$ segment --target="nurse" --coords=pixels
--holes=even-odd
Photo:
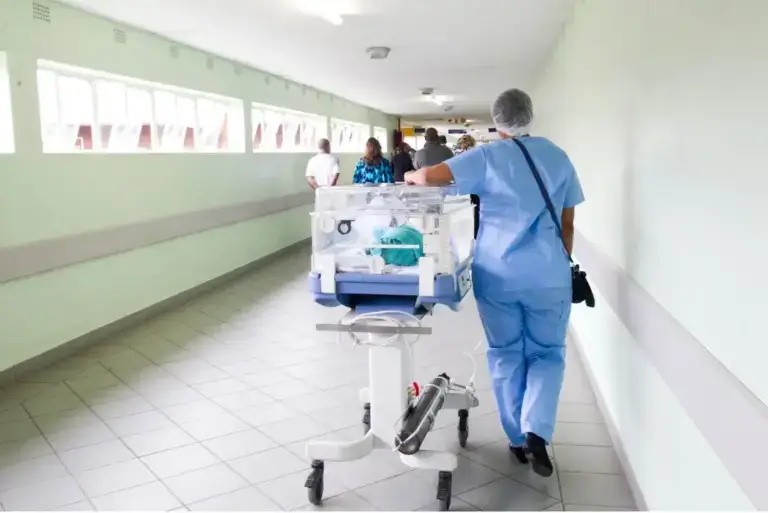
[[[533,118],[532,100],[523,90],[511,89],[498,96],[492,107],[492,116],[501,140],[467,151],[441,164],[407,173],[406,182],[417,185],[440,184],[455,181],[461,194],[474,194],[480,198],[480,220],[473,266],[474,291],[488,344],[487,358],[503,427],[510,441],[510,449],[521,464],[531,462],[534,472],[549,477],[554,469],[545,448],[552,439],[565,365],[565,338],[571,307],[571,277],[569,259],[573,244],[575,207],[585,200],[578,177],[566,153],[546,138],[530,136],[528,128]],[[562,238],[548,210],[535,178],[518,143],[528,150],[549,194],[562,228]]]

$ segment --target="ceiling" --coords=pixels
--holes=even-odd
[[[459,115],[487,119],[489,104],[498,92],[511,87],[528,88],[548,58],[571,10],[572,0],[63,0],[69,4],[165,36],[169,38],[258,68],[386,112],[416,118],[437,119]],[[386,60],[369,60],[365,50],[371,46],[388,46],[392,51]],[[423,98],[418,91],[431,86],[445,103],[440,106]],[[338,27],[320,15],[330,13],[342,15],[344,22]]]

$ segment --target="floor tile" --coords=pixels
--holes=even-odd
[[[95,405],[90,408],[101,418],[106,421],[122,418],[142,413],[153,410],[154,406],[144,398],[136,396],[132,398],[118,401]]]
[[[252,486],[199,502],[190,505],[191,511],[277,511],[281,508],[253,486]]]
[[[623,508],[634,508],[635,504],[628,484],[624,476],[600,474],[570,473],[562,473],[561,480],[563,497],[565,504],[580,504],[596,506]]]
[[[356,490],[354,491],[378,510],[393,511],[411,511],[419,509],[435,502],[436,494],[436,487],[431,481],[419,473],[415,472],[409,472]]]
[[[501,479],[505,476],[494,470],[479,464],[463,456],[459,456],[458,467],[453,473],[452,484],[452,494],[458,495],[487,484]],[[421,478],[429,483],[433,490],[437,490],[438,472],[436,471],[419,470],[418,473]]]
[[[119,440],[114,440],[60,452],[59,451],[58,456],[71,473],[76,474],[89,470],[107,466],[118,463],[129,461],[135,459],[133,453]]]
[[[463,453],[467,458],[479,464],[490,468],[518,482],[560,501],[560,489],[556,473],[547,479],[535,474],[529,465],[518,463],[509,451],[507,442],[504,440],[481,447],[475,450]]]
[[[39,431],[35,424],[32,420],[25,419],[16,421],[0,424],[0,443],[5,442],[23,440],[39,435]]]
[[[261,483],[256,487],[284,510],[294,510],[309,504],[307,487],[305,489],[305,483],[310,470],[295,473],[272,480]],[[324,491],[323,495],[324,499],[329,499],[349,491],[338,479],[334,479],[333,473],[326,470],[324,477]]]
[[[332,430],[328,427],[323,425],[307,416],[299,416],[288,420],[260,426],[259,430],[270,438],[278,442],[279,444],[284,445],[311,438]]]
[[[10,422],[23,420],[29,418],[29,415],[23,407],[19,405],[8,405],[0,410],[0,423]]]
[[[155,477],[140,460],[132,460],[125,462],[119,463],[104,467],[86,471],[78,474],[75,477],[82,488],[89,497],[93,498],[128,489],[156,481]]]
[[[580,472],[598,474],[622,474],[622,469],[619,460],[612,447],[577,446],[563,445],[559,445],[555,447],[555,454],[559,472]]]
[[[162,484],[158,482],[153,482],[92,499],[92,500],[98,511],[169,511],[181,506],[180,501],[170,493],[168,489]]]
[[[49,443],[56,451],[63,451],[91,445],[115,439],[114,433],[103,423],[85,425],[78,427],[74,427],[48,435],[46,435]]]
[[[216,291],[200,296],[184,306],[60,362],[0,390],[0,482],[17,487],[0,493],[14,504],[45,509],[93,509],[66,473],[86,476],[99,508],[185,509],[161,479],[173,485],[195,509],[311,509],[303,483],[310,468],[305,456],[306,440],[354,440],[363,435],[358,390],[367,383],[367,351],[336,345],[333,338],[315,333],[315,322],[333,322],[345,312],[313,305],[305,290],[307,252],[297,252]],[[454,497],[452,510],[471,511],[479,507],[495,509],[560,509],[563,498],[567,509],[633,509],[634,505],[615,506],[624,500],[620,470],[583,366],[576,352],[569,353],[555,436],[557,468],[566,497],[561,498],[558,475],[544,480],[511,460],[498,416],[489,373],[484,364],[484,346],[472,351],[478,363],[475,384],[480,405],[471,412],[469,442],[464,450],[458,446],[455,411],[442,410],[423,448],[456,451],[460,455],[452,490],[470,502]],[[436,472],[409,470],[392,451],[378,451],[359,461],[327,464],[324,510],[369,510],[375,507],[358,493],[346,491],[364,489],[373,502],[404,501],[403,507],[433,510]],[[465,345],[453,339],[481,340],[482,329],[471,298],[462,314],[435,312],[434,334],[415,347],[418,380],[431,379],[439,371],[462,377],[468,370]],[[34,414],[32,423],[23,404]],[[121,473],[113,467],[127,465]]]
[[[216,416],[198,419],[184,423],[178,425],[198,441],[203,441],[238,432],[247,430],[252,428],[248,424],[233,415],[225,413]]]
[[[212,418],[226,413],[220,406],[207,399],[191,402],[169,407],[163,408],[163,412],[172,420],[177,423],[185,423],[199,419]]]
[[[204,396],[192,388],[187,386],[171,390],[159,391],[143,391],[139,393],[154,406],[162,409],[175,407],[204,400]]]
[[[539,511],[555,505],[558,501],[549,496],[540,493],[524,485],[509,479],[503,479],[459,495],[459,499],[481,510],[488,511]]]
[[[173,493],[182,500],[184,504],[190,505],[210,498],[226,494],[248,486],[248,482],[223,463],[215,466],[202,469],[163,480]]]
[[[136,391],[123,384],[93,390],[79,394],[85,404],[92,407],[114,403],[120,403],[140,398]]]
[[[557,418],[557,423],[596,423],[600,424],[604,423],[603,417],[597,405],[585,403],[573,403],[561,402],[558,407]]]
[[[210,399],[216,404],[230,411],[240,409],[267,404],[275,401],[273,398],[257,390],[249,390],[231,394],[213,397]]]
[[[96,510],[89,500],[86,499],[78,502],[61,506],[51,508],[52,511],[73,511],[75,512],[92,511]]]
[[[348,489],[353,490],[406,473],[411,470],[402,463],[397,454],[389,450],[382,450],[373,452],[363,459],[355,461],[339,463],[329,463],[326,471],[334,473]]]
[[[300,413],[278,402],[235,410],[232,413],[252,426],[257,427],[299,417]]]
[[[610,511],[636,511],[636,508],[618,508],[614,507],[594,506],[580,505],[568,504],[564,504],[564,511],[580,511],[587,512]]]
[[[156,476],[162,479],[167,478],[219,464],[220,460],[204,447],[199,444],[193,444],[169,450],[143,457],[142,460]]]
[[[302,381],[294,379],[294,380],[260,387],[259,390],[269,396],[277,400],[283,400],[312,393],[317,392],[316,388]]]
[[[59,384],[43,392],[24,402],[24,407],[30,415],[34,417],[75,409],[83,405],[81,399],[64,384]]]
[[[65,476],[56,479],[48,480],[39,480],[29,486],[0,493],[0,501],[7,511],[37,511],[55,509],[82,501],[86,498],[83,492],[73,478],[69,476]]]
[[[308,504],[296,510],[300,511],[375,511],[375,507],[355,492],[348,492],[323,500],[320,506],[316,506]]]
[[[235,378],[227,378],[225,379],[209,382],[197,385],[193,385],[193,388],[206,397],[211,398],[247,391],[249,389],[249,385]]]
[[[35,422],[45,436],[50,437],[59,433],[78,428],[96,425],[103,425],[103,421],[88,408],[84,407],[73,410],[42,416],[35,418]]]
[[[174,428],[174,424],[164,415],[157,411],[153,410],[145,412],[105,421],[109,428],[119,437],[125,437],[149,432],[162,429]]]
[[[196,441],[179,427],[171,427],[129,436],[122,439],[130,449],[138,456],[144,456],[194,443]]]
[[[243,374],[238,373],[237,370],[233,370],[229,367],[223,367],[224,370],[229,372],[233,375],[237,376],[243,381],[254,387],[262,387],[270,385],[275,385],[291,381],[295,378],[289,374],[284,370],[276,369],[272,369],[264,371],[257,370],[255,371],[249,371]],[[237,365],[246,365],[247,362],[243,363]]]
[[[17,488],[21,488],[34,485],[37,482],[55,479],[67,475],[67,471],[65,467],[55,455],[49,455],[3,467],[0,471],[0,490],[9,490]]]
[[[43,436],[36,436],[36,437],[10,442],[0,443],[0,468],[1,468],[25,461],[48,455],[53,454],[53,450]]]
[[[276,448],[279,444],[259,431],[255,429],[250,429],[204,441],[203,445],[224,461],[228,461]]]
[[[283,476],[298,472],[308,467],[304,461],[285,448],[277,448],[249,456],[231,461],[230,460],[229,465],[252,484],[257,484]]]
[[[554,445],[577,445],[607,447],[611,447],[611,440],[606,427],[602,424],[576,423],[557,423],[555,429],[553,440]]]

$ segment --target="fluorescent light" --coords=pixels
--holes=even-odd
[[[327,21],[335,26],[339,26],[343,24],[343,18],[340,14],[336,13],[321,13],[320,16]]]

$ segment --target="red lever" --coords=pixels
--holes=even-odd
[[[418,397],[420,392],[420,390],[419,386],[417,382],[413,382],[412,384],[414,391],[415,396]]]

